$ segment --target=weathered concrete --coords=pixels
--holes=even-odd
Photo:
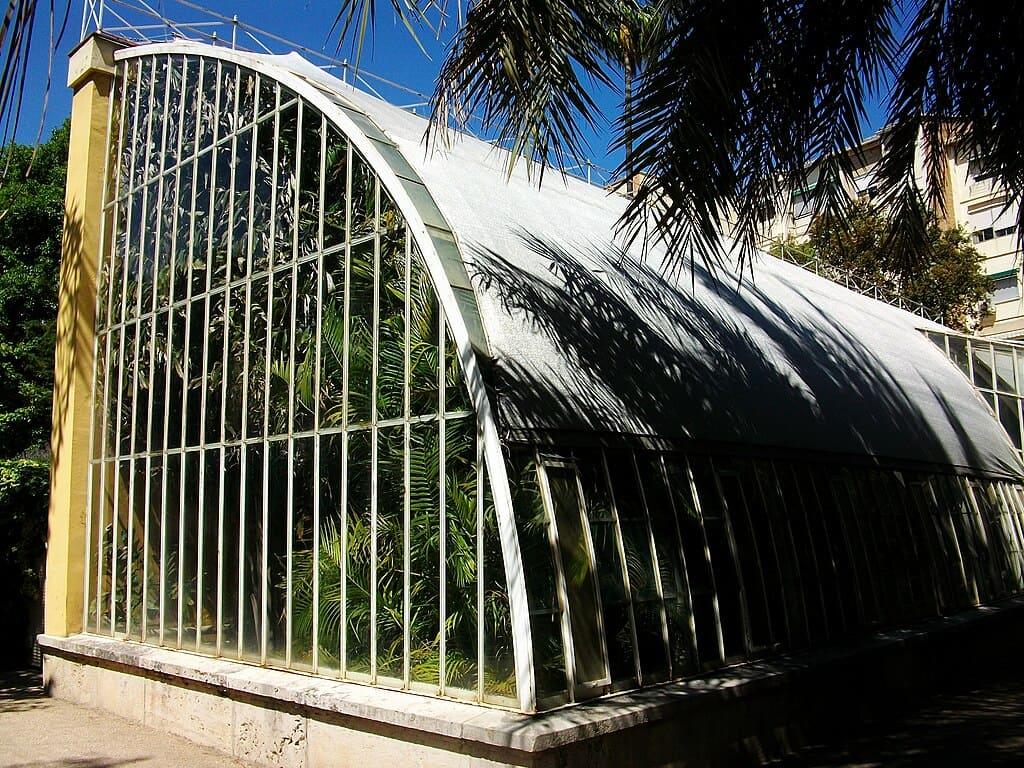
[[[40,637],[47,679],[53,692],[113,712],[127,713],[143,722],[267,765],[285,764],[307,768],[342,765],[363,766],[372,754],[380,764],[494,768],[505,765],[570,768],[635,767],[714,764],[767,759],[787,752],[791,744],[834,721],[859,719],[978,656],[1016,656],[1024,635],[1023,598],[859,640],[848,646],[740,666],[706,677],[613,696],[577,706],[533,716],[216,659],[110,639],[85,636],[66,638]],[[133,678],[129,681],[109,680],[110,675]]]

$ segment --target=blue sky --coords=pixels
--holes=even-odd
[[[336,0],[307,0],[301,3],[282,0],[202,0],[202,6],[222,15],[238,14],[240,20],[319,51],[344,58],[351,56],[350,46],[345,45],[339,50],[338,31],[330,32],[339,6]],[[419,36],[426,53],[413,42],[404,26],[393,18],[389,2],[379,2],[382,11],[377,18],[373,40],[364,48],[361,65],[363,70],[395,81],[426,95],[431,92],[434,79],[443,60],[449,35],[445,33],[439,41],[428,29]],[[35,141],[46,83],[48,36],[48,17],[41,13],[37,27],[21,119],[17,139],[24,142]],[[71,94],[66,85],[66,56],[78,42],[82,10],[82,0],[71,0],[71,18],[66,36],[54,57],[53,77],[44,127],[44,137],[69,114]],[[620,155],[608,151],[610,131],[606,121],[588,136],[592,163],[610,169],[617,164]],[[149,0],[149,4],[177,22],[210,21],[209,17],[181,5],[175,0]],[[617,95],[602,90],[597,94],[598,102],[610,120],[616,113]],[[882,116],[877,105],[871,105],[864,127],[865,136],[881,126]],[[108,16],[105,27],[120,23]],[[400,94],[384,92],[385,97],[396,98]],[[221,28],[219,36],[228,35],[227,28]],[[416,97],[401,97],[411,103]],[[110,5],[125,14],[119,5]],[[280,50],[276,44],[269,47]]]

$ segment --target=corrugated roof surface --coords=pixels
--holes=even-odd
[[[418,172],[458,238],[475,290],[493,359],[490,366],[497,393],[501,429],[519,432],[542,430],[624,433],[701,442],[774,446],[814,453],[823,451],[952,465],[1021,476],[1024,469],[997,422],[962,375],[919,330],[938,325],[859,295],[790,264],[763,256],[737,290],[736,275],[726,270],[713,277],[699,266],[673,279],[661,273],[662,248],[654,244],[644,258],[638,245],[624,252],[614,233],[626,200],[578,180],[548,172],[540,189],[521,163],[509,179],[505,153],[473,137],[460,136],[449,149],[428,152],[422,142],[427,121],[332,79],[294,55],[277,61],[336,90],[372,118]]]

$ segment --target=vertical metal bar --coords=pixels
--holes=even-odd
[[[210,310],[213,299],[214,280],[213,257],[215,246],[214,237],[217,190],[218,161],[222,153],[218,145],[220,138],[220,124],[219,119],[222,100],[221,90],[223,62],[218,61],[216,71],[214,120],[212,130],[210,189],[208,205],[206,269],[206,298],[204,302],[204,330],[210,327]],[[205,539],[206,497],[205,489],[206,483],[207,413],[208,387],[204,386],[201,397],[199,437],[199,472],[197,554],[196,572],[197,576],[196,601],[196,648],[201,648],[202,622],[201,618],[203,606],[205,585],[203,564],[207,543]],[[203,384],[209,380],[212,361],[210,359],[210,340],[208,334],[203,333]]]
[[[313,405],[314,411],[314,484],[313,501],[314,505],[313,572],[313,614],[312,637],[313,651],[312,664],[314,673],[319,672],[320,553],[321,517],[319,483],[321,476],[321,442],[319,434],[321,425],[320,408],[322,365],[322,319],[324,274],[323,248],[325,180],[326,170],[325,165],[327,125],[325,117],[321,116],[320,124],[319,171],[319,186],[317,196],[317,212],[316,259],[317,263],[315,357]]]
[[[115,188],[111,218],[114,231],[109,252],[110,262],[107,278],[106,325],[104,366],[103,409],[103,419],[101,443],[102,471],[100,482],[100,524],[96,533],[97,553],[97,588],[95,618],[95,632],[99,632],[101,628],[102,602],[100,592],[103,582],[106,532],[105,517],[108,479],[107,456],[108,436],[110,429],[111,406],[114,396],[111,386],[111,328],[114,309],[115,284],[123,294],[123,283],[118,283],[115,273],[113,256],[118,230],[119,210],[121,206],[120,198],[121,175],[118,171],[115,175]],[[125,151],[125,137],[128,131],[125,117],[127,110],[127,74],[130,63],[123,63],[118,68],[121,81],[119,119],[117,145],[117,165]],[[116,446],[110,445],[111,450],[116,452]]]
[[[631,460],[634,477],[640,492],[640,497],[648,538],[648,545],[652,560],[655,585],[658,597],[664,653],[668,674],[671,675],[671,648],[667,620],[667,612],[664,593],[664,587],[661,576],[661,569],[660,558],[654,536],[649,504],[647,500],[647,495],[639,468],[638,460],[635,452],[631,452]]]
[[[106,392],[105,370],[103,388],[99,390],[98,351],[101,337],[100,330],[104,325],[103,320],[97,311],[93,325],[93,360],[91,380],[93,387],[90,411],[89,444],[89,460],[88,464],[84,545],[83,594],[81,625],[84,631],[88,631],[89,615],[92,542],[92,519],[95,505],[93,489],[95,482],[96,467],[103,471],[102,457],[104,452],[102,442],[100,446],[100,464],[95,464],[97,411],[96,394],[97,390]],[[97,304],[104,288],[100,283],[107,264],[110,260],[108,239],[111,235],[106,224],[110,177],[110,160],[112,153],[112,126],[113,108],[117,86],[116,73],[112,83],[112,90],[108,103],[101,205],[100,230],[99,236],[100,250],[98,256],[96,288]],[[99,582],[97,581],[97,605],[99,601]]]
[[[129,438],[129,454],[136,454],[138,414],[138,394],[141,387],[139,366],[142,352],[140,342],[143,323],[143,284],[145,280],[146,236],[150,223],[146,221],[140,221],[140,231],[138,235],[138,264],[135,317],[137,321],[133,342],[133,362],[131,420]],[[132,595],[136,533],[135,528],[136,479],[135,460],[130,463],[129,492],[127,510],[127,523],[125,587],[125,635],[130,637],[132,633]],[[147,101],[147,110],[145,132],[146,150],[142,172],[142,214],[148,213],[150,174],[149,170],[152,148],[149,138],[152,134],[154,99],[154,84],[157,66],[157,56],[148,57],[150,86]]]
[[[708,462],[713,476],[721,507],[726,535],[728,542],[733,568],[736,572],[741,610],[741,619],[743,623],[743,632],[746,644],[746,652],[749,656],[754,648],[750,626],[750,615],[748,606],[746,585],[743,578],[729,507],[722,486],[720,473],[715,467],[713,458],[709,457]],[[740,480],[737,475],[736,482]]]
[[[167,534],[166,513],[169,492],[167,487],[170,413],[173,348],[174,344],[174,301],[177,297],[176,288],[177,256],[178,247],[181,175],[183,167],[182,156],[187,73],[190,59],[183,55],[181,75],[176,146],[177,167],[175,171],[174,207],[169,257],[168,312],[167,344],[165,369],[163,431],[164,443],[163,448],[160,498],[161,504],[159,599],[159,631],[158,644],[163,645],[165,641],[166,621],[165,611],[166,595],[166,577]]]
[[[724,643],[724,635],[722,629],[721,615],[718,597],[718,592],[713,564],[711,558],[709,545],[704,522],[703,506],[696,486],[694,473],[688,456],[685,458],[687,474],[691,492],[703,536],[703,546],[712,592],[714,614],[716,623],[716,632],[718,644],[719,658],[724,661],[726,657]]]
[[[296,347],[296,321],[298,282],[299,203],[301,184],[301,164],[304,109],[300,99],[296,113],[296,141],[294,152],[292,215],[291,271],[290,324],[288,368],[288,469],[286,523],[286,605],[285,609],[286,639],[285,665],[291,668],[293,656],[293,620],[292,616],[293,600],[293,588],[292,579],[294,556],[294,508],[295,422],[295,369]],[[317,568],[314,561],[314,573]]]
[[[403,431],[403,617],[403,687],[407,689],[411,686],[411,556],[411,468],[410,464],[411,438],[410,416],[411,412],[411,290],[412,238],[407,226],[404,232],[405,249],[403,282],[404,312],[403,413],[404,420]],[[482,441],[479,448],[482,452]]]
[[[559,620],[564,650],[563,659],[567,685],[568,698],[571,703],[576,700],[577,683],[576,678],[574,643],[570,625],[568,601],[565,584],[565,573],[558,542],[558,531],[553,506],[553,499],[545,465],[542,461],[539,452],[535,450],[534,457],[539,479],[542,501],[547,519],[547,531],[549,545],[555,568],[555,584],[557,600],[559,608]]]
[[[185,526],[179,521],[186,508],[187,463],[186,458],[187,428],[190,381],[192,373],[190,342],[193,310],[195,296],[193,284],[196,224],[195,219],[199,182],[198,172],[200,132],[197,125],[193,139],[192,176],[188,242],[187,298],[183,306],[185,321],[182,350],[183,380],[179,492],[180,503],[179,520],[177,607],[177,647],[182,647],[184,635],[183,627],[184,609],[183,601],[184,585],[182,561],[185,553]],[[196,119],[201,121],[206,67],[202,57],[197,57],[196,62],[198,73],[196,97]]]
[[[692,594],[685,551],[682,542],[682,535],[679,525],[680,512],[676,505],[675,496],[669,478],[664,454],[659,452],[657,455],[662,481],[667,492],[676,540],[675,544],[683,577],[688,617],[689,636],[689,644],[695,660],[695,667],[699,669],[700,664],[696,636]],[[670,677],[678,677],[675,670],[671,668]],[[670,654],[670,669],[672,666],[672,659]]]
[[[476,526],[477,598],[476,602],[477,620],[477,696],[479,701],[483,701],[485,684],[484,672],[485,662],[485,627],[484,604],[485,570],[483,533],[484,529],[484,461],[482,425],[475,419],[476,427]]]
[[[239,509],[240,521],[239,525],[237,602],[237,658],[242,659],[245,639],[244,626],[245,582],[245,568],[247,545],[246,534],[249,515],[253,513],[247,495],[249,439],[249,421],[248,414],[250,370],[249,366],[250,332],[252,309],[253,262],[252,258],[254,238],[257,157],[261,124],[256,120],[260,113],[260,100],[259,74],[254,79],[254,113],[250,146],[250,168],[248,214],[248,227],[246,233],[246,259],[249,266],[246,272],[243,344],[243,369],[241,415],[241,432],[243,445],[240,450]],[[267,122],[263,123],[262,130],[266,128]],[[272,281],[268,274],[268,284]]]
[[[276,212],[279,165],[280,125],[280,107],[281,97],[279,84],[274,83],[275,97],[273,166],[274,178],[271,187],[268,268],[267,328],[266,332],[264,380],[263,429],[262,518],[261,633],[261,663],[266,665],[268,648],[269,598],[268,534],[269,514],[269,470],[270,448],[268,440],[269,426],[270,364],[271,359],[274,287],[274,250],[276,239]]]
[[[445,367],[446,353],[446,325],[443,307],[438,308],[438,379],[439,479],[439,576],[440,580],[439,597],[440,601],[439,620],[439,693],[443,696],[446,690],[447,660],[447,639],[446,635],[447,613],[447,530],[446,467],[446,421],[445,417],[446,387]]]
[[[379,531],[378,510],[379,498],[378,477],[379,465],[378,461],[379,439],[377,403],[380,307],[380,187],[379,178],[374,178],[374,235],[372,345],[371,385],[370,389],[371,401],[371,501],[370,509],[371,519],[371,568],[370,610],[371,614],[370,635],[370,673],[372,682],[377,683],[377,655],[378,557],[378,535]]]
[[[223,427],[227,422],[227,363],[231,324],[230,319],[233,308],[231,304],[232,256],[234,248],[234,178],[238,164],[239,90],[240,74],[237,67],[234,71],[232,115],[229,159],[227,165],[230,170],[227,182],[227,244],[224,254],[224,328],[221,349],[220,377],[220,480],[217,484],[217,656],[222,655],[224,646],[224,487],[227,476],[227,456],[223,444],[227,437],[227,430]]]
[[[946,530],[951,537],[955,549],[954,553],[945,553],[947,559],[953,554],[956,558],[955,563],[961,578],[965,595],[969,592],[971,588],[968,579],[959,541],[954,522],[951,518],[948,522],[949,526]],[[950,509],[947,496],[945,505],[940,499],[935,486],[938,481],[936,477],[929,477],[926,482],[927,487],[936,509],[936,523],[940,530],[944,528],[943,519]]]
[[[606,452],[601,449],[601,467],[607,490],[613,516],[617,550],[619,555],[621,573],[627,599],[635,677],[635,683],[639,686],[642,680],[642,672],[639,651],[634,609],[633,588],[630,581],[626,555],[617,504],[608,464]]]
[[[348,558],[348,437],[349,403],[350,338],[351,266],[352,176],[353,154],[351,144],[346,140],[345,221],[343,316],[342,430],[341,531],[340,593],[342,602],[340,609],[340,667],[339,674],[343,677],[347,676],[347,648],[348,614],[347,586]]]
[[[122,272],[121,306],[120,319],[122,326],[119,337],[117,422],[114,453],[116,458],[121,453],[121,425],[122,417],[125,361],[124,322],[127,311],[127,290],[130,248],[125,256]],[[118,543],[118,528],[120,512],[120,462],[115,459],[114,488],[114,502],[112,520],[111,585],[110,605],[111,615],[111,635],[116,634],[117,557]],[[138,133],[138,112],[141,99],[139,83],[141,78],[142,64],[140,59],[137,68],[137,76],[134,92],[134,106],[132,126],[131,158],[129,168],[129,192],[126,201],[128,212],[126,219],[126,248],[131,239],[131,211],[132,205],[131,180],[134,176]]]

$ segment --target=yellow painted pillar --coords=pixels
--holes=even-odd
[[[59,289],[51,445],[51,468],[49,526],[46,569],[44,626],[46,634],[66,636],[81,630],[83,603],[83,580],[89,456],[97,272],[101,226],[104,164],[106,153],[108,109],[114,73],[114,51],[121,45],[101,35],[94,35],[82,42],[70,55],[68,84],[73,91],[65,212]]]

